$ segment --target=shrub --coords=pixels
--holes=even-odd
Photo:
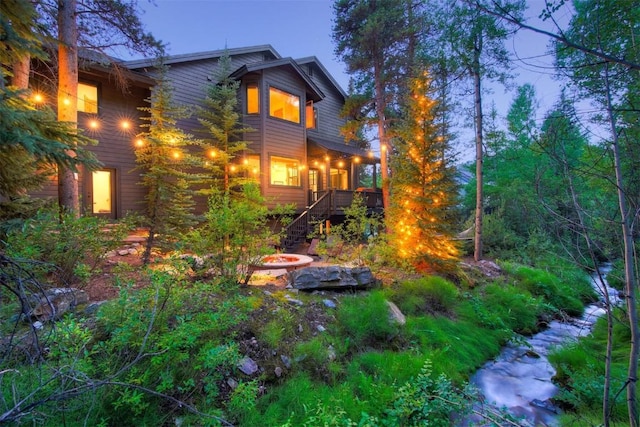
[[[37,216],[26,221],[20,230],[13,230],[8,234],[5,249],[8,256],[17,259],[27,259],[39,261],[39,267],[31,270],[42,282],[49,278],[59,285],[74,284],[89,277],[88,275],[95,273],[107,253],[120,245],[131,225],[125,222],[109,227],[106,221],[94,216],[84,216],[76,219],[73,215],[60,215],[54,210],[40,211]]]
[[[390,299],[397,304],[403,313],[407,315],[418,315],[426,313],[448,313],[452,312],[457,302],[459,294],[457,287],[455,285],[443,278],[438,276],[429,276],[407,281],[387,289],[386,292]]]

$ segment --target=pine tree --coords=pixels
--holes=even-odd
[[[203,145],[208,159],[204,166],[209,173],[207,181],[215,185],[216,181],[221,181],[217,188],[225,192],[235,187],[239,187],[243,180],[237,174],[243,166],[245,162],[239,162],[239,156],[246,154],[248,143],[241,138],[245,132],[254,130],[242,125],[238,104],[237,94],[240,82],[229,77],[231,73],[231,59],[227,51],[219,60],[217,71],[214,76],[215,81],[208,86],[206,96],[203,102],[203,107],[198,108],[196,114],[202,127]]]
[[[189,147],[200,143],[190,135],[186,134],[176,126],[177,120],[189,116],[187,109],[173,104],[172,88],[166,74],[166,68],[161,67],[160,76],[149,101],[152,106],[139,108],[150,115],[142,118],[148,122],[142,125],[147,131],[139,135],[136,159],[140,169],[143,170],[141,184],[147,188],[147,217],[149,232],[143,261],[149,263],[152,247],[157,243],[165,245],[175,240],[181,234],[197,223],[194,213],[193,186],[198,182],[199,176],[191,171],[200,162],[189,152]],[[156,236],[161,239],[156,243]]]
[[[444,269],[458,257],[458,250],[453,240],[453,228],[456,193],[452,167],[449,166],[446,157],[446,142],[439,129],[435,115],[437,103],[428,97],[430,81],[425,73],[409,80],[409,94],[406,101],[404,117],[396,132],[395,151],[392,161],[394,165],[394,174],[391,181],[391,206],[386,216],[388,227],[392,232],[391,241],[398,254],[420,270],[429,269]]]

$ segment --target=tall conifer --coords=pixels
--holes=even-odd
[[[196,223],[192,186],[196,183],[199,177],[191,171],[198,162],[189,151],[188,147],[198,144],[197,140],[180,130],[176,125],[178,119],[185,118],[189,115],[186,108],[174,105],[171,85],[166,75],[166,68],[161,67],[158,83],[153,90],[150,101],[151,106],[139,109],[150,114],[142,119],[148,122],[142,125],[148,130],[139,135],[136,159],[142,172],[142,183],[147,189],[147,218],[149,230],[145,253],[143,258],[145,263],[149,262],[152,248],[155,243],[165,244],[170,242]],[[156,236],[160,238],[159,242],[156,241]]]
[[[392,232],[392,243],[401,257],[406,259],[418,269],[446,269],[447,265],[458,258],[458,250],[452,239],[456,193],[453,177],[453,168],[449,166],[446,156],[446,141],[441,134],[435,115],[437,103],[429,97],[430,81],[425,73],[409,80],[409,89],[402,123],[396,131],[395,155],[391,158],[395,171],[391,181],[391,206],[386,216],[388,227]]]

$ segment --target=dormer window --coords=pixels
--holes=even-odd
[[[271,87],[269,91],[269,113],[271,117],[273,117],[289,121],[295,123],[300,123],[300,97],[278,89]]]

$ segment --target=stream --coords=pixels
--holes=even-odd
[[[480,391],[484,403],[499,408],[505,408],[510,415],[525,419],[523,425],[546,426],[556,426],[559,411],[550,400],[559,390],[551,380],[556,371],[546,358],[554,347],[577,339],[582,336],[589,334],[596,320],[606,313],[602,288],[607,288],[612,305],[618,304],[617,291],[608,287],[606,281],[600,282],[596,273],[592,277],[592,284],[600,296],[600,301],[586,307],[584,315],[580,318],[572,318],[564,322],[554,321],[549,324],[548,328],[530,337],[525,337],[522,341],[509,343],[494,360],[487,363],[471,378],[471,383]],[[611,268],[608,264],[599,269],[604,278]],[[468,423],[482,423],[482,419],[470,419]]]

